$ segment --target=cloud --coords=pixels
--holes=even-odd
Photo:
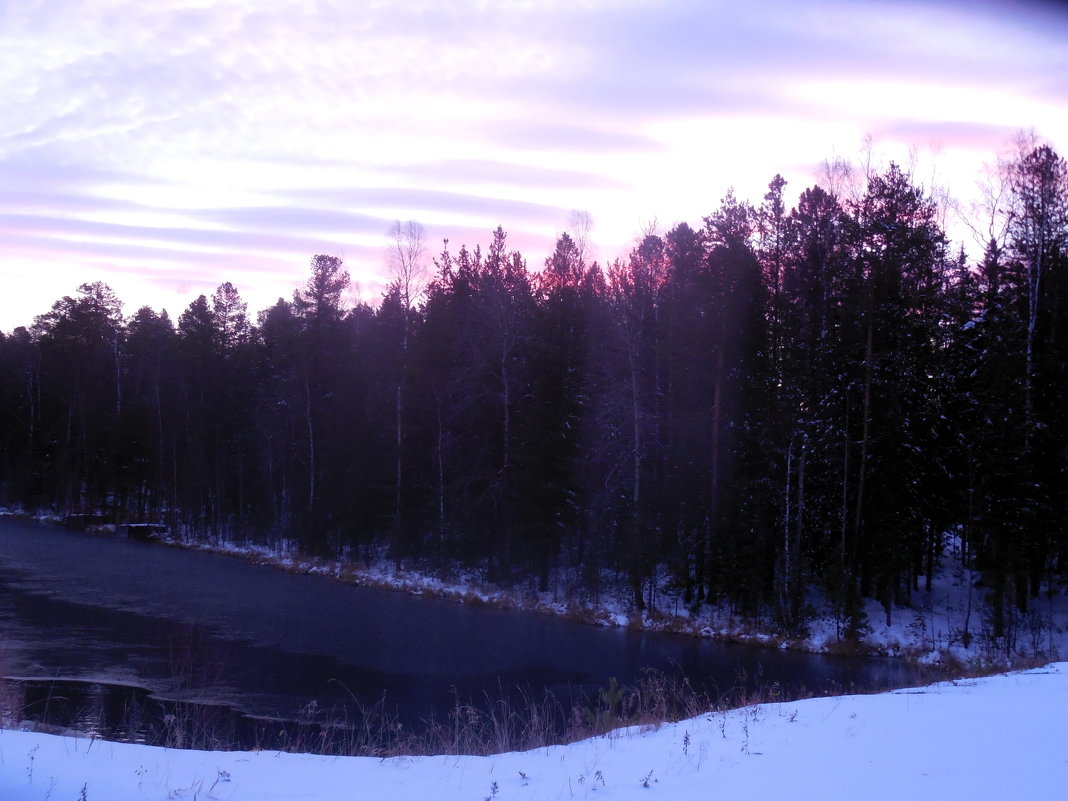
[[[19,213],[38,212],[56,216],[64,216],[76,213],[94,213],[103,211],[116,212],[132,212],[145,211],[146,207],[130,201],[99,196],[88,190],[65,190],[48,187],[22,188],[9,182],[6,186],[0,187],[0,210],[5,209]]]
[[[381,235],[389,221],[382,216],[363,214],[342,210],[294,205],[281,206],[235,207],[208,210],[188,213],[198,219],[220,225],[229,231],[254,231],[257,240],[263,232],[314,232],[326,235]]]
[[[21,193],[49,194],[79,196],[101,192],[104,187],[119,185],[131,187],[145,187],[159,182],[155,179],[145,175],[81,163],[65,164],[40,158],[35,154],[22,154],[16,157],[0,158],[3,171],[3,182],[0,186],[0,191],[9,195]]]
[[[576,14],[571,27],[565,26],[562,35],[569,44],[581,44],[583,57],[573,57],[550,75],[521,75],[511,84],[516,92],[542,108],[567,109],[565,116],[585,124],[636,124],[655,116],[694,116],[814,113],[810,104],[798,100],[792,88],[816,81],[911,80],[949,85],[985,81],[997,86],[1015,86],[1020,75],[1065,64],[1064,48],[1030,47],[1035,37],[1027,24],[973,12],[951,3],[854,3],[832,0],[798,4],[763,2],[740,4],[681,2],[629,8],[614,14]],[[831,107],[836,98],[827,96],[821,105]],[[893,107],[887,113],[907,112],[907,107]]]
[[[983,122],[955,121],[903,120],[888,123],[878,128],[874,133],[879,138],[887,138],[912,144],[916,146],[925,146],[940,149],[946,147],[960,147],[986,151],[993,154],[1003,147],[1015,137],[1020,130],[1018,126]]]
[[[354,187],[350,188],[312,188],[304,190],[289,190],[278,195],[295,206],[337,207],[343,209],[372,208],[397,212],[395,217],[419,219],[421,214],[445,214],[484,218],[501,222],[521,221],[536,225],[551,225],[557,223],[567,210],[557,206],[478,194],[404,187],[385,187],[373,188]]]
[[[68,258],[112,258],[116,264],[137,260],[185,264],[214,260],[222,256],[239,256],[253,261],[265,255],[276,257],[282,256],[303,259],[315,253],[342,251],[366,253],[367,247],[332,236],[300,236],[281,232],[271,233],[261,230],[227,230],[128,225],[72,218],[61,219],[38,215],[0,214],[0,227],[9,250],[31,248],[44,253],[62,255]]]
[[[558,190],[577,189],[601,189],[612,190],[626,188],[630,184],[614,177],[587,171],[565,169],[486,159],[453,159],[389,167],[389,172],[421,181],[431,179],[448,185],[477,183],[516,188],[532,188]],[[502,124],[489,136],[509,146],[533,149],[566,148],[572,140],[568,138],[570,129]],[[588,141],[612,142],[613,134],[600,141],[595,133]],[[629,137],[625,134],[620,134],[617,142],[628,143]],[[575,128],[576,137],[581,137],[589,133]],[[646,142],[643,138],[635,137],[635,141]]]
[[[648,136],[624,130],[610,130],[591,125],[540,123],[523,120],[488,124],[482,128],[487,138],[503,146],[527,150],[573,150],[600,153],[607,151],[630,152],[655,151],[663,148],[663,144]],[[584,182],[588,185],[599,176],[586,173]],[[583,174],[568,171],[567,175],[578,176]]]

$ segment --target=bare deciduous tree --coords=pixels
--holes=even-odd
[[[573,210],[569,213],[567,231],[575,245],[581,265],[588,264],[592,259],[592,245],[590,240],[593,227],[593,217],[587,210]]]
[[[405,347],[407,343],[408,327],[408,319],[412,307],[425,287],[427,269],[425,258],[426,254],[425,229],[418,221],[409,220],[403,223],[396,221],[391,227],[389,233],[388,265],[390,272],[391,284],[396,290],[405,312]]]
[[[403,318],[400,360],[395,397],[395,486],[394,509],[396,536],[399,541],[401,529],[403,494],[404,389],[408,365],[408,353],[413,303],[422,293],[425,286],[427,269],[425,261],[426,250],[424,227],[416,221],[410,220],[404,223],[396,221],[390,229],[389,238],[388,263],[391,275],[390,292],[395,294],[400,303]]]

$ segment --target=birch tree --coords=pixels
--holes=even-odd
[[[421,224],[413,220],[402,223],[396,220],[389,233],[388,265],[391,281],[388,292],[396,297],[402,316],[402,326],[400,348],[400,362],[396,380],[394,409],[395,481],[394,503],[395,537],[399,540],[401,535],[403,504],[404,470],[404,439],[405,393],[409,364],[409,341],[411,336],[413,307],[425,288],[427,267],[425,260],[426,255],[425,232]]]

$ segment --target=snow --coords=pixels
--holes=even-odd
[[[12,730],[0,731],[0,798],[4,801],[201,801],[329,801],[345,799],[535,801],[541,799],[671,799],[675,801],[748,798],[832,799],[860,797],[868,801],[961,798],[1060,797],[1068,783],[1068,662],[1037,669],[877,695],[833,697],[747,707],[647,729],[630,728],[575,744],[486,757],[438,756],[388,758],[347,758],[271,752],[207,752],[174,750]]]

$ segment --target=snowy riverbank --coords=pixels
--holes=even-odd
[[[779,630],[774,620],[746,618],[724,604],[688,607],[665,574],[656,581],[647,610],[635,611],[628,586],[607,573],[596,596],[583,589],[579,578],[559,569],[552,574],[549,592],[540,592],[530,583],[515,588],[490,583],[481,572],[459,566],[445,567],[393,562],[380,552],[367,561],[347,554],[335,559],[308,557],[284,541],[272,547],[220,538],[211,542],[193,538],[169,536],[163,540],[170,546],[211,551],[292,572],[325,576],[354,585],[391,589],[418,595],[428,595],[460,602],[563,616],[597,625],[670,632],[775,648],[787,648],[815,653],[857,653],[891,657],[944,667],[949,673],[1021,667],[1068,657],[1068,593],[1062,588],[1032,600],[1028,612],[1007,611],[1004,636],[994,638],[979,574],[965,565],[953,543],[935,569],[930,589],[914,589],[907,605],[894,605],[889,620],[882,605],[871,599],[864,602],[865,630],[859,642],[845,640],[828,601],[814,592],[809,603],[811,613],[802,634]],[[58,522],[56,518],[45,515],[36,519]]]
[[[888,624],[884,607],[870,598],[864,605],[867,628],[859,642],[845,641],[825,599],[812,597],[815,612],[802,635],[777,631],[773,620],[746,618],[724,605],[704,605],[689,610],[666,577],[657,583],[650,607],[640,613],[633,609],[627,588],[605,576],[600,593],[592,599],[561,573],[554,575],[550,592],[538,592],[532,585],[516,588],[496,586],[474,571],[456,568],[448,572],[421,570],[416,566],[398,566],[384,556],[367,563],[359,560],[310,558],[284,546],[273,549],[224,541],[212,543],[172,540],[171,545],[209,550],[290,571],[327,576],[355,585],[379,587],[472,603],[565,616],[597,625],[672,632],[767,647],[787,648],[816,653],[860,653],[904,659],[944,667],[950,671],[1005,669],[1068,657],[1068,594],[1061,590],[1034,600],[1027,614],[1009,612],[1006,635],[995,640],[984,607],[984,590],[978,586],[978,574],[961,564],[951,549],[935,573],[930,590],[913,591],[909,605],[894,606]]]
[[[628,729],[574,744],[488,757],[442,756],[389,758],[344,758],[270,752],[213,752],[181,751],[19,731],[0,731],[0,797],[6,801],[194,801],[346,801],[357,798],[423,801],[618,799],[790,798],[796,801],[853,798],[881,801],[963,798],[1058,797],[1068,782],[1068,662],[1024,672],[944,683],[878,695],[833,697],[743,708],[643,730]]]

